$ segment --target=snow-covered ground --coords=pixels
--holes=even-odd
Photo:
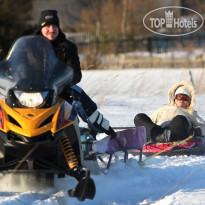
[[[178,204],[182,205],[197,204],[205,204],[205,179],[204,175],[205,163],[205,156],[196,156],[164,157],[158,156],[147,161],[144,167],[140,167],[138,163],[138,157],[130,156],[127,164],[125,165],[121,155],[117,164],[113,164],[107,175],[102,175],[92,176],[95,182],[97,191],[94,200],[87,200],[80,202],[67,196],[67,190],[75,185],[76,181],[70,177],[57,181],[55,187],[40,193],[34,192],[12,193],[0,193],[0,205],[18,205],[22,204],[43,205],[62,205],[66,204],[75,205],[81,204],[86,205],[126,205],[149,204]],[[197,91],[195,108],[205,120],[205,109],[204,105],[205,93],[205,70],[201,69],[194,69],[190,70],[184,69],[130,69],[128,70],[112,70],[90,71],[84,71],[82,81],[80,85],[98,105],[99,109],[110,122],[113,127],[126,126],[134,126],[133,119],[136,114],[140,112],[144,112],[149,115],[156,109],[163,104],[167,103],[167,91],[173,83],[183,80],[193,83]],[[86,124],[79,122],[83,126]],[[144,155],[142,159],[147,159]]]

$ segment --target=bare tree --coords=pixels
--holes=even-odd
[[[4,58],[6,56],[9,49],[12,44],[17,37],[21,36],[22,32],[27,29],[27,27],[26,22],[30,19],[30,15],[32,8],[32,4],[31,0],[19,0],[17,4],[15,0],[0,0],[0,59]]]
[[[143,30],[143,32],[146,32],[143,25],[143,18],[146,14],[146,13],[159,6],[159,2],[155,0],[145,0],[141,1],[125,0],[99,0],[97,1],[91,0],[83,2],[87,2],[82,10],[81,15],[80,22],[76,26],[78,31],[98,33],[100,32],[119,33],[135,33],[140,32],[137,30]]]
[[[122,6],[123,8],[122,9],[122,13],[121,28],[121,32],[124,33],[126,32],[126,27],[127,15],[128,1],[129,0],[123,0]]]

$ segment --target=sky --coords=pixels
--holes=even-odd
[[[159,156],[149,159],[142,168],[138,163],[138,156],[133,156],[130,154],[126,165],[123,160],[123,153],[116,153],[116,157],[112,162],[111,166],[107,174],[100,173],[97,175],[91,174],[96,186],[96,194],[94,200],[86,200],[80,203],[77,199],[69,198],[67,194],[67,190],[74,187],[77,183],[75,179],[68,177],[61,179],[56,179],[54,187],[40,192],[36,191],[32,192],[28,191],[10,193],[0,193],[0,205],[19,205],[23,204],[40,205],[62,205],[66,204],[75,205],[141,205],[149,204],[158,205],[193,205],[204,204],[205,198],[205,160],[204,156]],[[134,127],[133,119],[136,114],[142,112],[149,115],[162,105],[167,103],[167,93],[169,88],[175,83],[184,80],[190,83],[192,82],[196,90],[196,103],[195,108],[200,116],[205,119],[205,109],[204,105],[205,93],[205,69],[133,69],[119,70],[83,71],[83,78],[80,85],[85,91],[98,105],[99,110],[110,122],[111,126],[116,127]],[[106,136],[102,134],[97,136],[98,140]],[[80,126],[86,126],[86,124],[80,121]],[[147,157],[143,155],[143,161]]]

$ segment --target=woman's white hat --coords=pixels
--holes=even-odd
[[[190,97],[191,96],[189,92],[186,88],[185,86],[182,86],[178,88],[175,93],[175,97],[177,94],[182,94],[186,95]]]

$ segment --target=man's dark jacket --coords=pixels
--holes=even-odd
[[[66,37],[64,33],[59,29],[59,34],[57,38],[53,41],[50,41],[53,46],[55,53],[59,60],[63,61],[71,67],[73,68],[74,72],[73,80],[72,80],[71,84],[74,85],[80,82],[82,77],[81,69],[80,64],[77,47],[74,43],[66,39]],[[41,32],[42,31],[37,30],[39,31],[35,32],[36,35],[42,35]]]

